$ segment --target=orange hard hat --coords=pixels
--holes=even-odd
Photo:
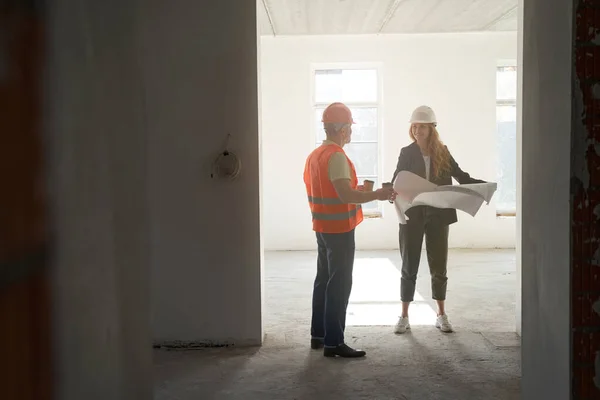
[[[322,118],[322,123],[333,123],[350,124],[354,124],[351,111],[347,106],[340,102],[336,102],[331,104],[324,110]]]

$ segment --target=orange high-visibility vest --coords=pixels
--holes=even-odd
[[[304,177],[313,223],[313,230],[322,233],[343,233],[351,231],[364,220],[361,205],[343,203],[339,198],[328,174],[329,160],[334,153],[340,152],[346,155],[341,147],[334,145],[322,145],[316,149],[309,155],[305,166]],[[351,170],[351,187],[356,190],[358,183],[355,167],[352,162],[348,159]]]

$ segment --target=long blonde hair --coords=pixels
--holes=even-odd
[[[430,129],[430,134],[428,138],[428,149],[432,160],[434,176],[438,179],[444,172],[450,172],[451,168],[450,158],[450,154],[440,138],[440,136],[434,124],[427,124]],[[409,126],[409,135],[412,140],[416,142],[412,129],[413,125]]]

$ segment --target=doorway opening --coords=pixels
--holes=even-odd
[[[475,353],[483,348],[506,350],[497,359],[506,366],[505,385],[510,391],[510,376],[517,382],[520,353],[516,313],[518,286],[516,258],[517,226],[517,4],[503,4],[491,12],[489,2],[452,12],[441,2],[433,11],[425,4],[416,6],[394,1],[395,8],[370,6],[369,14],[338,1],[327,2],[327,15],[353,14],[353,24],[329,20],[315,11],[290,9],[288,3],[266,2],[259,4],[260,44],[262,165],[263,175],[263,238],[265,250],[265,303],[264,328],[267,346],[282,340],[306,345],[310,325],[312,284],[316,273],[316,243],[301,175],[307,155],[325,139],[320,118],[326,105],[339,100],[350,107],[356,120],[351,143],[344,148],[356,166],[359,180],[370,179],[378,186],[392,178],[401,148],[410,144],[408,120],[413,109],[426,103],[437,113],[439,134],[463,170],[477,178],[498,183],[498,189],[490,205],[484,205],[475,218],[459,212],[459,222],[450,227],[447,310],[457,336],[436,338],[451,347],[462,339],[474,344]],[[365,220],[357,229],[353,288],[347,314],[347,333],[367,351],[383,347],[409,346],[410,338],[394,336],[393,328],[400,313],[400,255],[398,249],[398,219],[392,204],[375,202],[364,206]],[[423,253],[417,281],[417,294],[409,312],[414,337],[432,338],[440,333],[435,329],[436,305],[432,299],[427,258]],[[416,23],[418,14],[430,14],[423,24]],[[287,195],[284,205],[276,194],[283,189]],[[363,33],[379,22],[375,35]],[[444,351],[433,343],[430,352]],[[473,32],[475,26],[486,27]]]

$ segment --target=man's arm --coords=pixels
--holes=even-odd
[[[346,157],[343,153],[335,153],[331,158],[329,164],[329,178],[335,189],[339,198],[343,203],[350,204],[362,204],[377,200],[385,200],[393,198],[393,190],[381,189],[371,192],[367,192],[353,189],[351,185],[351,171],[350,166]]]
[[[362,204],[370,202],[378,199],[381,195],[378,191],[366,192],[355,190],[351,186],[350,179],[339,179],[331,181],[337,193],[339,198],[343,203],[352,204]]]

